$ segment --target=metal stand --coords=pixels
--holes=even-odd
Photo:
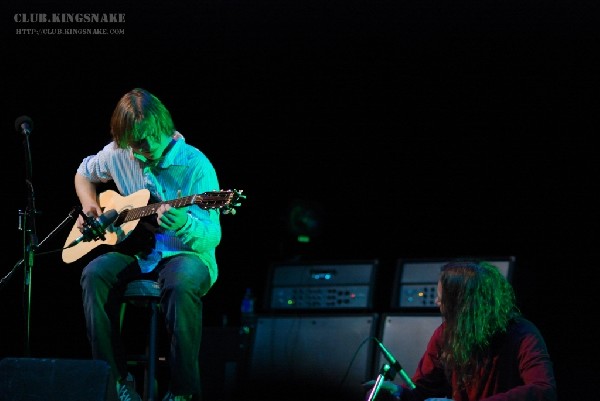
[[[77,219],[77,209],[73,209],[69,214],[69,216],[62,221],[43,241],[38,244],[35,242],[36,238],[34,233],[24,235],[26,241],[24,250],[25,256],[16,264],[8,275],[2,279],[2,282],[15,272],[17,267],[24,265],[24,300],[26,317],[25,315],[25,332],[24,355],[29,357],[31,354],[30,344],[31,330],[31,296],[32,292],[31,281],[31,276],[34,257],[38,248],[48,239],[68,222],[71,224]],[[52,252],[58,252],[62,250],[62,248],[54,251]]]
[[[381,368],[377,378],[367,400],[367,401],[371,401],[375,400],[375,399],[378,394],[382,384],[386,380],[393,380],[393,376],[396,374],[391,374],[393,371],[390,366],[390,365],[386,363]]]
[[[31,306],[32,284],[32,273],[36,251],[41,244],[38,241],[36,230],[35,218],[38,213],[35,203],[35,192],[33,187],[32,174],[32,162],[29,138],[30,134],[33,129],[33,121],[28,116],[20,116],[15,123],[15,130],[24,135],[24,142],[26,173],[25,182],[28,194],[27,199],[27,205],[25,210],[19,210],[19,229],[22,233],[23,239],[23,259],[20,260],[7,275],[0,280],[0,286],[4,284],[9,277],[14,273],[19,266],[23,265],[24,271],[23,296],[25,316],[24,321],[24,356],[31,356],[30,342],[31,338]],[[61,227],[70,219],[76,219],[76,208],[69,215],[50,235],[46,237],[42,243]]]
[[[25,319],[25,337],[24,352],[25,356],[30,356],[30,312],[31,296],[32,270],[34,263],[34,259],[35,249],[38,247],[35,220],[37,212],[35,205],[35,198],[32,180],[32,163],[29,137],[32,127],[32,121],[28,117],[24,116],[17,119],[15,125],[16,131],[21,131],[24,136],[25,159],[26,167],[26,176],[25,181],[28,192],[28,201],[25,211],[19,210],[19,229],[23,234],[24,283],[23,292],[26,316]]]
[[[31,302],[31,268],[35,252],[41,245],[68,222],[71,223],[77,219],[78,209],[77,207],[70,212],[68,217],[63,220],[47,237],[36,246],[32,246],[31,240],[25,235],[24,240],[26,240],[25,244],[25,257],[16,263],[8,274],[0,279],[0,289],[8,281],[20,266],[24,265],[24,300],[26,304],[25,330],[25,334],[24,352],[26,356],[30,356],[30,328]],[[62,248],[52,251],[53,252],[57,252],[62,251]]]

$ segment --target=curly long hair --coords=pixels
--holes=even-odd
[[[475,374],[485,367],[491,343],[494,337],[506,332],[509,322],[520,315],[513,288],[496,266],[486,262],[470,260],[459,260],[447,264],[442,267],[440,279],[441,287],[440,309],[446,324],[441,359],[445,367],[448,378],[453,373],[457,375],[458,383],[464,388],[478,385]]]

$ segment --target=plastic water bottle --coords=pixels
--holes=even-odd
[[[248,334],[254,329],[256,321],[255,310],[255,297],[253,292],[251,288],[246,288],[244,295],[242,299],[240,308],[241,316],[241,327],[242,331]]]

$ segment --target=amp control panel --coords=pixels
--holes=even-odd
[[[268,286],[269,295],[264,308],[268,310],[297,310],[352,309],[367,310],[372,308],[373,290],[376,272],[377,260],[372,261],[296,263],[276,264],[271,267]]]
[[[437,306],[435,302],[437,295],[437,284],[432,284],[424,283],[422,284],[406,284],[402,285],[400,294],[399,305],[402,307],[406,307],[433,308]]]
[[[392,309],[412,309],[437,311],[438,307],[435,302],[437,295],[437,285],[439,276],[441,272],[441,268],[454,258],[438,258],[434,259],[399,259],[397,262],[396,274],[394,282],[394,292],[391,305]],[[507,280],[511,281],[513,271],[515,266],[516,260],[515,256],[506,256],[504,257],[481,257],[477,259],[486,261],[494,265]]]
[[[328,287],[284,287],[274,288],[271,299],[271,308],[276,309],[323,309],[354,308],[368,308],[370,304],[370,288],[367,286],[351,286]]]

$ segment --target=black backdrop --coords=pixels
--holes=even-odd
[[[339,260],[380,259],[383,277],[391,277],[397,257],[515,255],[517,260],[514,282],[523,311],[542,328],[556,364],[563,399],[592,394],[585,384],[599,373],[595,363],[593,322],[597,261],[598,149],[593,136],[598,131],[599,85],[597,6],[593,1],[463,2],[421,1],[212,0],[175,5],[151,1],[95,6],[72,2],[31,1],[2,3],[2,127],[8,141],[5,145],[4,204],[5,238],[3,276],[23,257],[23,234],[18,228],[18,215],[27,205],[24,137],[13,129],[16,117],[30,115],[35,125],[30,138],[38,238],[49,237],[39,252],[55,250],[63,245],[67,231],[50,234],[77,204],[71,179],[81,159],[109,141],[108,122],[119,96],[134,87],[143,87],[158,95],[171,110],[178,130],[210,157],[217,168],[222,187],[243,189],[248,197],[236,215],[222,218],[224,237],[218,251],[221,271],[219,280],[205,300],[205,325],[237,324],[239,303],[245,287],[253,287],[260,300],[264,295],[268,268],[272,262],[290,259]],[[87,357],[89,352],[83,328],[78,280],[81,266],[62,264],[58,253],[35,255],[32,285],[32,351],[34,356]],[[0,356],[20,356],[23,351],[23,277],[19,268],[0,288]],[[288,233],[288,212],[294,200],[316,205],[322,210],[322,233],[310,246],[299,246]],[[125,13],[125,23],[26,23],[15,21],[15,14],[85,13]],[[40,28],[124,28],[124,34],[42,34]],[[377,306],[383,311],[390,293],[381,290]],[[38,29],[39,33],[23,34],[25,28]]]

